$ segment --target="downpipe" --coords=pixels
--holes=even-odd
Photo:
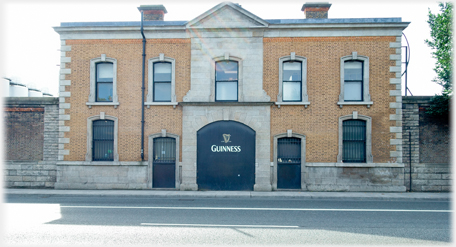
[[[141,34],[143,38],[142,42],[143,46],[142,59],[142,85],[141,90],[142,94],[141,109],[141,118],[142,116],[141,123],[141,161],[144,161],[144,127],[145,123],[144,118],[144,104],[145,84],[145,67],[146,47],[146,39],[143,30],[143,13],[141,10]]]

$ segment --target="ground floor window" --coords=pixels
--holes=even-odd
[[[114,161],[114,121],[110,120],[94,120],[93,123],[93,140],[92,138],[93,146],[93,154],[92,152],[93,161]]]
[[[343,153],[342,160],[343,162],[358,163],[362,163],[366,162],[366,122],[362,120],[344,120],[343,123]]]

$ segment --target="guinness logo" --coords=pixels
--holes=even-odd
[[[221,142],[228,143],[230,142],[230,136],[232,135],[228,134],[223,134],[223,139],[225,140]]]

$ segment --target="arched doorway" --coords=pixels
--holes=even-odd
[[[246,125],[235,121],[218,121],[209,124],[200,129],[197,133],[197,182],[199,190],[252,190],[255,182],[255,131]]]

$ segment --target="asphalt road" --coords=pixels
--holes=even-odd
[[[130,245],[198,245],[202,244],[219,245],[264,245],[321,244],[325,245],[342,244],[359,244],[363,245],[384,244],[406,245],[411,244],[429,245],[451,243],[451,207],[449,201],[396,200],[392,201],[382,200],[377,201],[357,200],[278,199],[236,198],[173,198],[73,196],[7,195],[5,202],[4,240],[7,245],[21,244],[42,245],[89,245],[93,246]]]

